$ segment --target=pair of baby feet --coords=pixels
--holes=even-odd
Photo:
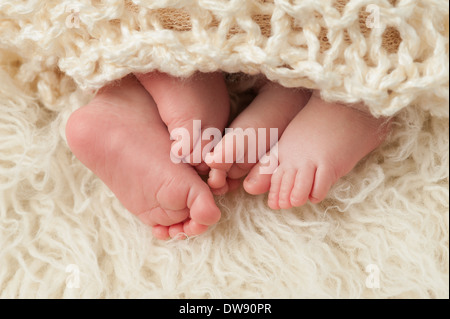
[[[66,130],[68,144],[75,156],[90,169],[111,189],[127,210],[138,216],[141,221],[151,226],[155,237],[161,239],[175,238],[180,235],[193,236],[201,234],[220,219],[221,214],[212,194],[222,194],[239,187],[241,178],[245,176],[244,187],[249,194],[262,194],[269,191],[268,205],[274,209],[287,208],[304,205],[310,199],[314,204],[324,199],[331,185],[353,168],[357,162],[384,141],[388,129],[383,119],[377,119],[362,111],[343,105],[325,102],[316,95],[301,89],[288,89],[274,83],[266,82],[260,86],[257,98],[231,123],[230,128],[241,129],[225,135],[220,141],[202,139],[200,135],[211,127],[223,133],[229,117],[229,98],[221,73],[198,74],[186,79],[179,79],[157,72],[127,76],[117,83],[104,87],[89,104],[75,111],[68,120]],[[255,145],[258,162],[251,160],[249,139],[243,139],[245,146],[239,149],[235,138],[242,138],[247,129],[253,130],[260,142]],[[189,133],[188,152],[175,152],[173,146],[180,142],[175,132],[181,128]],[[203,161],[194,163],[192,154],[195,148],[201,148]],[[275,139],[261,133],[270,132],[271,127],[279,130]],[[201,120],[201,132],[196,132],[194,120]],[[210,173],[208,186],[199,175]],[[280,164],[270,167],[265,167],[272,163]],[[207,152],[214,146],[213,153]],[[184,159],[177,162],[173,158]]]

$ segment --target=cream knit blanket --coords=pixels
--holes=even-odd
[[[449,186],[448,182],[449,4],[447,0],[359,0],[341,1],[321,0],[132,0],[24,1],[0,0],[0,297],[397,297],[448,297]],[[320,88],[324,99],[351,102],[364,101],[374,115],[395,116],[393,131],[384,145],[363,160],[351,173],[336,184],[324,203],[278,212],[267,209],[265,196],[252,197],[241,191],[217,199],[223,213],[222,221],[204,235],[181,242],[160,242],[151,238],[150,231],[123,208],[108,189],[72,156],[65,141],[64,126],[71,112],[89,101],[96,89],[131,72],[147,72],[156,69],[180,76],[219,70],[229,73],[261,74],[288,87]],[[246,88],[246,81],[230,82],[233,105],[244,103],[238,94]]]

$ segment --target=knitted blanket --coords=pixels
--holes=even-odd
[[[151,298],[293,297],[390,298],[448,298],[449,176],[449,64],[449,2],[444,0],[336,0],[228,0],[138,0],[16,1],[0,0],[0,297]],[[250,76],[228,76],[233,106],[240,107],[245,104],[245,91],[251,84],[251,76],[261,74],[288,87],[320,88],[323,99],[351,103],[363,101],[375,116],[393,116],[393,130],[384,144],[364,159],[354,170],[335,185],[324,202],[276,212],[268,209],[266,196],[250,196],[241,189],[216,200],[223,214],[220,222],[203,235],[183,241],[160,242],[152,238],[150,229],[125,210],[108,188],[70,153],[64,135],[65,124],[72,111],[89,102],[97,89],[132,72],[148,72],[156,69],[177,76],[187,76],[196,71],[238,73]]]

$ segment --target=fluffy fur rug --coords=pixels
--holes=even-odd
[[[90,81],[103,82],[102,73],[117,78],[128,71],[109,60],[99,69],[71,56],[78,48],[67,46],[67,37],[51,28],[43,33],[38,24],[64,23],[68,13],[55,5],[52,17],[40,15],[40,1],[29,1],[28,6],[10,5],[5,1],[0,4],[0,175],[0,298],[237,298],[449,298],[449,134],[448,111],[448,43],[439,59],[447,74],[435,89],[429,87],[409,105],[396,113],[392,133],[384,144],[366,158],[347,176],[338,182],[323,203],[284,211],[272,211],[266,206],[266,196],[248,196],[242,189],[216,200],[223,213],[221,221],[204,235],[184,241],[161,242],[152,238],[150,230],[124,209],[110,191],[72,155],[65,142],[64,127],[71,112],[89,101],[94,92],[88,90]],[[79,33],[73,43],[84,43],[84,50],[98,44]],[[90,71],[87,82],[80,81],[83,68]],[[103,53],[94,50],[81,52],[85,57]],[[232,88],[233,104],[239,105],[239,99]],[[122,17],[105,11],[98,21],[107,16]],[[45,42],[41,34],[54,38]],[[92,27],[85,18],[86,30]],[[444,28],[448,36],[448,21]]]

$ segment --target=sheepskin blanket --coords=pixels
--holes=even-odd
[[[0,298],[7,298],[330,298],[449,298],[449,129],[448,0],[377,1],[247,0],[191,0],[31,1],[21,2],[2,0],[0,4]],[[205,234],[182,241],[163,242],[152,238],[150,229],[125,210],[107,187],[72,155],[65,140],[64,127],[71,112],[88,102],[98,88],[131,72],[146,72],[156,69],[177,76],[187,76],[196,71],[261,74],[288,87],[304,87],[321,90],[323,99],[350,102],[364,101],[375,116],[394,116],[392,132],[384,144],[360,162],[357,167],[334,186],[324,202],[289,210],[271,211],[266,204],[266,196],[250,196],[241,189],[217,199],[223,218]],[[247,84],[232,77],[229,83],[233,106],[243,106]]]

